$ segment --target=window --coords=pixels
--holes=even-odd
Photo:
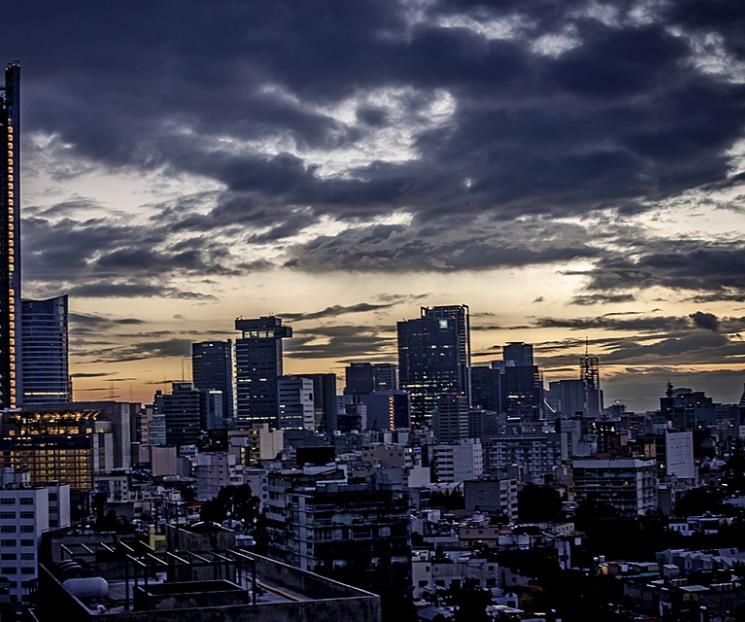
[[[15,533],[17,528],[13,525],[5,525],[0,527],[0,533]]]
[[[0,500],[0,505],[13,505],[16,501],[12,498],[8,498],[6,497],[1,499]]]
[[[13,561],[17,559],[17,557],[16,553],[4,553],[0,555],[0,560],[7,561]]]
[[[20,542],[21,546],[35,546],[36,544],[35,540],[31,539],[21,539]]]
[[[29,497],[24,497],[20,499],[20,504],[23,505],[33,505],[33,498]]]
[[[0,512],[0,519],[11,520],[16,518],[16,513],[14,512]]]
[[[6,566],[8,567],[0,567],[0,574],[7,575],[13,575],[17,574],[17,570],[16,568],[11,566]]]
[[[33,567],[24,567],[21,569],[21,573],[27,575],[31,575],[35,574],[35,568]]]
[[[28,561],[33,561],[36,554],[32,553],[21,553],[20,557],[22,561],[23,560]]]
[[[15,547],[16,545],[16,540],[12,539],[4,539],[0,540],[0,546],[5,547]]]
[[[23,525],[20,527],[20,531],[24,533],[33,533],[34,531],[34,526],[32,525]]]
[[[33,519],[35,515],[34,516],[34,512],[20,512],[20,518],[23,519]]]

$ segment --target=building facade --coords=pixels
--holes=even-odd
[[[575,495],[578,502],[590,502],[611,506],[623,518],[632,519],[657,508],[657,484],[656,461],[652,459],[614,458],[603,459],[599,458],[575,458],[572,462],[572,469]]]
[[[448,393],[466,393],[468,386],[463,380],[468,377],[467,363],[462,354],[469,350],[461,344],[462,337],[461,333],[462,321],[455,317],[437,317],[423,309],[421,318],[398,322],[397,326],[400,387],[410,394],[412,420],[416,423],[429,423],[439,396]]]
[[[23,393],[21,370],[22,352],[21,332],[21,312],[20,191],[20,64],[12,63],[5,68],[5,87],[0,93],[0,200],[0,262],[2,266],[0,273],[0,409],[12,409],[21,406]]]
[[[68,355],[68,297],[65,295],[43,300],[22,299],[22,349],[24,353],[22,362],[23,404],[28,405],[54,402],[68,403],[72,401],[72,388],[69,374]]]
[[[202,391],[221,391],[223,404],[222,411],[226,427],[233,420],[235,407],[234,398],[234,379],[233,346],[231,339],[224,341],[211,341],[192,343],[192,378],[195,387]]]
[[[292,336],[292,329],[283,325],[280,318],[271,316],[255,319],[236,318],[235,327],[242,335],[235,343],[236,375],[236,426],[245,428],[255,425],[266,424],[276,428],[279,411],[278,404],[278,377],[283,375],[283,353],[282,340]]]

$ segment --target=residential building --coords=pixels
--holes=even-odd
[[[622,518],[634,518],[657,508],[657,484],[656,461],[652,459],[618,458],[576,458],[572,460],[572,471],[575,495],[578,502],[586,501],[612,506]]]
[[[461,393],[446,393],[439,396],[434,410],[432,424],[435,437],[440,443],[448,443],[468,438],[469,434],[469,416],[470,412],[467,397]]]
[[[518,482],[514,474],[498,477],[486,477],[478,479],[464,480],[464,492],[465,510],[470,511],[478,511],[501,517],[511,522],[517,519],[518,505]]]
[[[560,435],[556,433],[540,434],[500,435],[490,438],[486,444],[486,470],[491,473],[499,473],[506,470],[515,469],[519,481],[527,483],[544,484],[549,479],[554,477],[561,464],[561,453],[562,447]]]
[[[382,595],[385,607],[386,601],[404,598],[410,587],[411,556],[408,499],[404,493],[377,487],[372,482],[353,484],[329,481],[341,476],[336,467],[303,471],[278,471],[269,473],[267,512],[270,556],[305,570],[309,570]]]
[[[277,428],[284,430],[308,430],[313,431],[315,428],[314,391],[314,384],[312,380],[304,377],[296,376],[282,376],[277,379],[278,393],[278,413]]]
[[[0,486],[0,602],[24,602],[35,591],[39,564],[39,547],[42,534],[51,529],[66,528],[70,526],[70,486],[65,484],[51,484],[43,486],[32,486],[25,474],[3,467]]]
[[[687,431],[679,432],[665,431],[665,475],[677,478],[683,480],[697,480],[697,472],[694,460],[693,441],[693,431]]]
[[[434,446],[432,455],[434,479],[440,483],[460,482],[481,478],[484,472],[483,465],[483,456],[482,445],[478,439],[468,439],[448,444],[442,444]]]
[[[313,381],[314,420],[314,429],[332,436],[337,428],[338,407],[337,406],[336,383],[337,381],[336,374],[330,373],[314,373],[300,375]]]

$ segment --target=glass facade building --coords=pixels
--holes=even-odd
[[[236,319],[235,328],[243,334],[235,343],[236,377],[236,427],[249,428],[254,425],[268,424],[272,429],[277,427],[279,411],[278,396],[278,377],[283,374],[283,354],[282,339],[292,336],[292,329],[282,325],[282,321],[279,317],[269,316],[256,319]]]
[[[23,394],[24,405],[47,403],[69,403],[72,399],[72,391],[68,363],[68,297],[64,295],[44,300],[33,300],[23,299],[22,304],[22,343],[24,355],[22,362]]]

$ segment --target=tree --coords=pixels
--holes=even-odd
[[[491,602],[491,597],[489,592],[481,588],[477,581],[473,580],[466,580],[462,586],[457,585],[453,585],[450,590],[450,595],[451,601],[456,607],[456,612],[454,618],[454,622],[489,622],[489,617],[486,612],[486,608]]]
[[[562,504],[561,497],[558,491],[552,487],[543,485],[528,484],[518,493],[518,515],[520,520],[524,522],[550,522],[560,520],[562,516]]]
[[[241,522],[245,531],[254,537],[257,552],[265,552],[268,542],[265,517],[264,513],[259,510],[260,499],[253,495],[249,485],[222,487],[215,498],[207,501],[202,505],[200,516],[203,521],[221,523],[226,520],[236,520]]]
[[[723,496],[721,492],[717,490],[703,487],[699,487],[688,491],[675,503],[675,513],[680,516],[688,516],[701,515],[707,513],[720,513],[723,508],[722,500]]]

